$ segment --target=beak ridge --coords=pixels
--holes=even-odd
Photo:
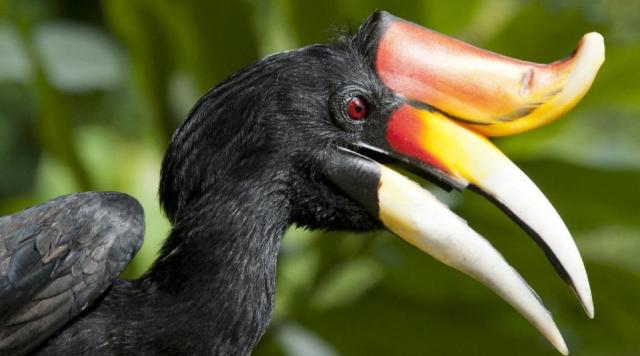
[[[594,32],[584,35],[574,52],[566,58],[549,64],[541,64],[514,59],[479,48],[385,13],[375,59],[375,68],[383,82],[393,90],[409,100],[427,105],[453,119],[486,136],[507,136],[530,130],[553,121],[574,107],[587,92],[604,60],[604,41],[601,35]]]

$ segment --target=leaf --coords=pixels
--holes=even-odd
[[[317,288],[310,303],[313,307],[323,309],[351,304],[377,284],[381,279],[382,275],[382,271],[378,263],[374,260],[366,258],[350,260],[340,267]]]
[[[43,201],[72,192],[78,191],[78,187],[73,174],[69,167],[62,162],[53,158],[48,155],[43,155],[40,160],[35,185],[36,194],[39,201]]]
[[[606,59],[590,91],[580,105],[589,107],[597,105],[610,106],[615,105],[640,109],[640,87],[638,84],[640,81],[640,72],[636,68],[640,60],[640,45],[636,43],[630,45],[618,46],[614,43],[610,46],[607,38],[605,38],[606,50]]]
[[[596,108],[592,110],[581,110],[570,115],[560,123],[554,124],[554,128],[546,128],[515,136],[496,140],[501,148],[513,159],[542,159],[551,158],[599,169],[623,169],[640,170],[640,110],[633,110],[610,106]]]
[[[456,1],[430,1],[426,2],[425,16],[424,21],[418,21],[423,25],[430,28],[449,35],[454,36],[462,29],[467,26],[478,9],[482,2],[475,0],[458,0]]]
[[[5,81],[25,82],[31,79],[31,66],[27,55],[22,45],[18,34],[13,26],[8,21],[0,21],[0,54],[0,82]]]
[[[284,351],[285,355],[294,356],[304,355],[307,356],[337,356],[338,354],[331,346],[311,331],[293,323],[288,323],[278,328],[278,332],[277,337],[281,344]]]
[[[274,319],[279,319],[291,314],[291,309],[296,307],[298,303],[307,303],[307,301],[296,300],[302,291],[307,291],[310,287],[314,277],[317,273],[319,262],[319,258],[318,251],[312,248],[294,249],[284,247],[283,255],[279,259],[276,279],[278,295],[275,302],[275,306],[273,316]],[[283,240],[283,244],[291,245],[287,241],[295,240],[299,237],[289,233]]]
[[[617,268],[621,268],[633,273],[640,274],[640,227],[610,225],[587,231],[577,234],[581,253],[587,259],[595,262],[607,264]]]
[[[121,82],[123,75],[123,60],[120,52],[106,34],[96,28],[75,23],[55,21],[39,24],[33,32],[34,40],[47,80],[57,89],[70,92],[83,92],[93,90],[104,90],[113,88]]]
[[[127,193],[138,199],[144,208],[146,232],[143,246],[123,273],[125,278],[136,278],[145,273],[155,259],[170,229],[170,225],[158,206],[157,197],[157,188],[159,184],[159,168],[161,164],[162,153],[153,146],[133,139],[127,141],[109,128],[98,125],[87,125],[79,129],[77,135],[81,158],[84,164],[92,175],[91,180],[95,183],[98,190],[109,191],[118,191]],[[128,157],[124,161],[121,157]]]
[[[485,0],[483,1],[478,1],[477,8],[462,29],[456,28],[456,32],[455,37],[476,45],[481,46],[489,39],[494,37],[503,30],[504,26],[511,22],[513,17],[519,13],[518,8],[525,4],[517,0]]]
[[[289,21],[290,17],[288,13],[289,8],[288,4],[288,0],[252,0],[250,1],[254,8],[254,15],[255,31],[259,48],[260,55],[263,56],[288,50],[298,47],[294,32]]]
[[[178,122],[177,117],[171,116],[170,101],[168,97],[168,85],[171,75],[171,61],[174,56],[175,49],[167,42],[163,24],[154,15],[150,14],[145,1],[111,0],[106,0],[102,4],[106,22],[113,33],[119,37],[128,51],[129,59],[131,63],[132,79],[136,86],[141,103],[140,108],[145,115],[138,118],[139,124],[149,128],[145,130],[148,137],[163,143],[169,139]]]
[[[254,35],[253,8],[245,1],[211,2],[202,2],[191,0],[179,2],[162,0],[145,2],[148,13],[155,14],[158,24],[165,26],[167,37],[172,43],[176,58],[182,66],[191,72],[197,81],[199,90],[203,92],[243,67],[258,59],[258,46]]]

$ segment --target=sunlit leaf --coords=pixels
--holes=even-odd
[[[81,158],[92,174],[92,180],[99,190],[125,192],[139,200],[145,211],[145,221],[146,229],[144,245],[124,272],[125,277],[130,278],[137,277],[144,273],[155,259],[159,249],[169,232],[169,223],[160,210],[157,198],[157,189],[159,182],[159,170],[161,159],[161,153],[149,146],[142,145],[138,142],[129,142],[124,140],[108,130],[99,126],[84,126],[78,133],[78,143],[81,150]],[[122,157],[128,157],[123,162]]]
[[[112,41],[100,30],[92,27],[66,22],[50,22],[38,25],[33,33],[34,38],[45,74],[49,82],[58,89],[73,92],[81,92],[91,90],[103,90],[112,88],[119,84],[123,75],[123,60],[119,51]]]
[[[259,40],[258,45],[262,56],[275,53],[294,48],[298,46],[295,36],[295,31],[293,31],[289,22],[290,18],[288,0],[250,0],[255,8],[254,15],[254,19],[256,35]]]
[[[382,271],[380,265],[373,260],[369,259],[356,259],[348,262],[343,266],[339,266],[332,274],[318,289],[313,296],[313,299],[310,301],[311,305],[317,308],[327,308],[346,305],[352,303],[378,283],[382,276]]]
[[[78,191],[78,187],[74,179],[72,171],[64,164],[45,154],[41,159],[37,174],[37,179],[35,186],[38,198],[42,201],[51,199],[61,195],[65,195],[73,192]]]
[[[606,226],[579,234],[580,249],[584,257],[595,262],[607,264],[618,268],[622,268],[634,273],[640,274],[640,260],[639,256],[640,250],[640,227]]]
[[[300,294],[308,291],[311,286],[313,278],[318,273],[319,258],[318,251],[309,248],[290,253],[286,253],[280,259],[278,267],[278,275],[277,282],[278,296],[275,301],[274,318],[279,318],[288,315],[292,309],[297,307],[296,303],[301,302],[295,298]],[[290,234],[285,240],[291,241],[298,237]]]
[[[301,355],[310,356],[337,356],[338,354],[332,347],[312,332],[298,325],[291,323],[289,323],[282,326],[278,329],[278,338],[286,355],[291,356],[297,356]]]
[[[171,76],[168,85],[168,98],[170,101],[172,113],[175,117],[186,117],[187,114],[191,109],[201,94],[198,91],[196,82],[192,75],[183,71],[180,71]]]
[[[529,159],[552,158],[596,168],[607,169],[640,169],[640,110],[627,110],[606,106],[590,110],[582,110],[576,114],[572,114],[571,118],[553,128],[534,131],[528,134],[506,138],[499,140],[501,147],[514,159]]]
[[[472,15],[466,23],[461,24],[462,29],[456,27],[455,32],[450,34],[473,44],[480,45],[493,38],[496,34],[501,32],[506,25],[511,21],[513,17],[519,13],[518,9],[525,3],[517,0],[485,0],[480,1]]]

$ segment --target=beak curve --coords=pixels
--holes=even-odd
[[[431,107],[464,124],[485,136],[506,136],[526,131],[553,121],[574,107],[587,92],[604,60],[604,39],[599,33],[589,33],[583,36],[573,53],[564,59],[548,64],[540,64],[514,59],[481,49],[385,13],[378,13],[378,38],[374,66],[381,80],[391,89],[411,101],[415,101]]]
[[[604,58],[603,37],[595,33],[585,35],[573,54],[566,59],[545,65],[516,60],[485,51],[382,12],[377,12],[361,29],[370,44],[372,65],[382,82],[399,97],[399,102],[384,122],[373,121],[363,127],[358,153],[342,148],[337,149],[327,165],[327,177],[398,236],[444,263],[480,281],[519,311],[564,355],[569,352],[550,315],[531,288],[489,243],[429,193],[403,176],[371,159],[382,155],[410,165],[435,182],[454,189],[472,188],[492,201],[528,232],[544,252],[559,274],[574,291],[588,316],[593,318],[594,310],[590,286],[581,256],[566,226],[546,197],[523,172],[489,141],[487,137],[516,134],[551,122],[575,106],[589,89]]]
[[[594,311],[590,287],[584,265],[578,250],[566,226],[546,197],[528,177],[495,146],[487,138],[468,128],[460,125],[440,112],[419,109],[403,104],[391,114],[387,127],[387,142],[393,152],[407,156],[436,168],[460,186],[469,187],[489,198],[522,227],[536,242],[542,249],[559,274],[573,289],[589,317],[593,317]]]
[[[556,349],[564,355],[568,355],[568,349],[550,313],[544,306],[535,292],[517,272],[489,242],[467,225],[466,221],[455,214],[429,192],[402,175],[389,168],[355,152],[340,148],[334,151],[326,166],[326,175],[332,182],[376,217],[392,232],[419,249],[447,265],[460,271],[479,281],[493,291],[516,309],[539,330]]]
[[[397,156],[411,159],[415,164],[436,172],[437,181],[449,180],[451,186],[462,188],[469,186],[492,200],[528,232],[543,250],[557,271],[575,292],[589,317],[595,316],[590,288],[583,262],[568,229],[548,200],[529,178],[488,140],[486,136],[509,135],[529,130],[555,120],[576,105],[589,89],[604,59],[603,37],[595,32],[585,35],[572,55],[562,60],[544,65],[514,59],[481,49],[382,12],[377,12],[372,19],[374,49],[373,66],[382,82],[405,101],[390,114],[384,130],[363,136],[363,144]]]

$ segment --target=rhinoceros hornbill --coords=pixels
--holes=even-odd
[[[220,83],[199,100],[172,137],[161,171],[160,201],[174,227],[151,269],[138,280],[122,280],[117,277],[143,242],[143,210],[133,198],[120,193],[82,193],[66,196],[0,219],[0,354],[7,355],[37,354],[42,355],[249,355],[268,325],[273,304],[276,260],[282,235],[292,223],[314,229],[365,231],[383,226],[426,253],[482,282],[524,315],[562,354],[568,350],[551,316],[525,281],[486,240],[423,188],[381,163],[395,163],[413,170],[448,189],[472,188],[495,202],[534,238],[563,279],[572,287],[589,316],[593,316],[592,296],[582,259],[564,223],[538,188],[485,137],[518,133],[551,121],[573,107],[588,90],[604,57],[603,39],[598,33],[586,34],[571,57],[546,65],[520,61],[487,52],[379,11],[375,13],[351,36],[344,36],[331,45],[314,45],[264,58]]]

